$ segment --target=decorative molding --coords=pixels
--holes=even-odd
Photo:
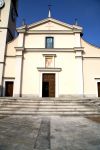
[[[46,68],[38,67],[38,69],[37,67],[38,71],[43,72],[61,72],[62,70],[62,68]]]
[[[84,47],[74,47],[74,50],[77,51],[83,51],[84,53]]]
[[[56,57],[56,54],[43,54],[44,57]]]
[[[78,33],[82,32],[79,30],[27,30],[28,31],[25,30],[20,30],[21,33],[24,33],[26,31],[26,34],[73,34],[77,32]]]
[[[82,56],[75,56],[75,58],[82,58],[84,56],[80,55]]]
[[[100,80],[100,76],[99,78],[93,78],[96,80]]]
[[[3,77],[3,79],[10,79],[8,80],[13,79],[14,81],[15,77]]]
[[[72,48],[55,48],[51,49],[43,48],[25,48],[25,52],[45,52],[43,53],[50,52],[74,52],[75,53],[74,49]]]
[[[16,51],[23,51],[24,49],[24,47],[15,47]]]
[[[16,57],[22,57],[24,55],[20,54],[22,55],[16,55]]]
[[[68,24],[60,21],[53,18],[47,18],[43,20],[42,20],[27,26],[27,30],[28,29],[34,28],[41,25],[45,23],[52,22],[64,27],[69,28],[71,30],[80,30],[78,31],[82,32],[83,28],[79,26],[71,25]],[[22,27],[17,28],[17,30],[21,31],[19,30],[24,29],[26,28],[22,26]]]
[[[0,62],[0,64],[5,64],[5,62]]]
[[[6,57],[10,58],[9,57],[11,58],[15,58],[17,56],[15,55],[16,56],[11,56],[7,55]]]
[[[100,59],[100,57],[83,57],[83,59]]]

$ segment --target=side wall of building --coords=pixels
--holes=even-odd
[[[84,95],[91,96],[98,96],[98,87],[97,83],[100,82],[100,68],[99,70],[100,66],[100,48],[98,48],[88,43],[82,39],[81,38],[82,45],[84,48],[83,63],[83,68],[84,84]]]

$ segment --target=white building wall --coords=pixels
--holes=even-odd
[[[51,35],[47,34],[42,35],[44,34],[34,34],[32,35],[31,33],[29,36],[28,34],[25,38],[25,48],[45,48],[45,38],[47,37],[51,37],[49,36],[54,37],[54,48],[71,48],[75,47],[74,42],[74,36],[75,38],[74,34],[59,34],[61,35],[57,34],[49,34]]]
[[[28,96],[26,95],[30,96],[32,95],[36,96],[39,96],[39,88],[40,84],[39,81],[40,77],[39,79],[40,74],[37,69],[37,67],[44,67],[44,58],[42,54],[40,53],[33,53],[29,52],[29,53],[24,54],[24,58],[23,69],[23,73],[22,88],[22,93],[23,97],[24,95]]]
[[[97,96],[98,94],[97,83],[97,79],[100,79],[100,68],[99,70],[100,62],[100,57],[99,59],[93,58],[88,58],[86,59],[85,57],[84,62],[84,94],[90,96]]]
[[[5,77],[11,77],[9,78],[13,77],[14,79],[15,75],[15,60],[16,62],[15,57],[7,57],[5,63],[4,76]]]
[[[43,54],[46,54],[42,52],[36,53],[38,52],[27,52],[29,53],[25,53],[24,58],[23,73],[22,90],[23,88],[22,93],[24,95],[33,95],[37,96],[41,95],[38,93],[42,92],[40,90],[41,81],[42,82],[40,77],[41,73],[39,72],[37,68],[41,68],[45,67],[45,63]],[[55,75],[58,76],[59,73],[59,81],[57,81],[57,83],[59,86],[57,91],[59,91],[58,95],[61,96],[59,95],[75,94],[76,92],[76,90],[75,85],[76,87],[75,78],[75,57],[74,52],[72,53],[73,52],[63,53],[60,52],[56,53],[55,62],[55,68],[60,68],[63,70]],[[48,54],[50,53],[45,53]],[[51,73],[53,73],[52,71]]]
[[[98,96],[98,91],[97,84],[98,80],[100,83],[100,68],[99,70],[100,66],[100,48],[98,48],[88,43],[82,39],[81,38],[82,45],[84,48],[83,66],[83,70],[84,82],[84,95],[89,96]]]
[[[5,0],[5,5],[1,10],[1,16],[0,27],[8,27],[9,15],[10,6],[11,4],[11,0]]]
[[[56,61],[55,62],[55,66],[59,68],[62,68],[62,70],[63,71],[59,72],[59,97],[60,95],[75,94],[75,84],[76,86],[75,81],[75,54],[72,52],[67,52],[63,53],[59,52],[61,53],[57,53]]]
[[[4,76],[5,78],[12,77],[16,79],[15,81],[14,90],[15,94],[18,94],[18,92],[22,92],[22,96],[42,96],[42,74],[45,73],[55,73],[56,79],[56,96],[67,95],[78,95],[82,94],[90,96],[97,96],[97,82],[100,81],[100,68],[99,70],[100,62],[100,49],[92,46],[81,39],[80,38],[80,33],[62,34],[32,34],[34,33],[28,34],[24,34],[24,30],[23,33],[20,33],[17,39],[7,45],[7,55],[5,65],[5,69]],[[45,68],[45,55],[49,55],[51,54],[55,56],[55,64],[53,69],[55,68],[59,68],[62,69],[58,72],[54,70],[45,72],[46,71],[39,71],[38,67],[39,68]],[[45,49],[45,37],[49,37],[50,36],[54,37],[54,49]],[[22,62],[24,64],[21,66]],[[22,78],[22,82],[20,82],[21,80]],[[17,49],[14,48],[17,47]]]

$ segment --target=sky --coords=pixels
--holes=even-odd
[[[19,15],[17,19],[17,27],[21,26],[22,24],[22,20],[25,19],[26,24],[31,24],[35,22],[39,21],[48,17],[48,6],[49,4],[53,6],[51,6],[51,10],[52,18],[53,18],[66,23],[71,24],[71,25],[75,23],[75,18],[77,18],[79,27],[80,26],[83,27],[83,39],[92,44],[98,47],[100,47],[100,0],[19,0],[18,9],[18,13]]]

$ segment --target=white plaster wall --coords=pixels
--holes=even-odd
[[[16,51],[15,47],[17,47],[18,41],[18,37],[16,38],[12,41],[8,43],[7,44],[6,56],[16,56]]]
[[[75,54],[73,53],[69,53],[69,52],[67,53],[57,53],[57,56],[55,62],[55,66],[63,69],[61,70],[63,71],[59,72],[59,95],[75,94],[76,93],[75,88],[76,84],[75,83]]]
[[[90,44],[82,39],[81,38],[82,47],[84,47],[84,53],[85,51],[84,56],[85,57],[100,57],[100,48],[94,46]]]
[[[44,54],[46,53],[37,53],[27,52],[29,53],[25,53],[24,58],[23,75],[22,94],[25,95],[38,95],[39,97],[40,87],[40,73],[37,69],[37,67],[45,67],[45,63],[43,55]],[[69,52],[67,53],[56,53],[55,63],[55,67],[58,68],[62,68],[62,70],[63,71],[59,72],[59,84],[58,82],[59,88],[58,86],[59,90],[59,95],[74,94],[76,93],[75,88],[76,84],[75,83],[75,57],[74,53],[69,53]],[[50,54],[49,52],[48,54]]]
[[[97,80],[94,78],[96,78],[100,79],[100,68],[99,70],[100,66],[100,48],[94,46],[88,43],[82,39],[81,38],[82,47],[84,47],[84,53],[83,58],[84,56],[83,63],[83,68],[84,84],[84,94],[86,95],[93,96],[97,96],[98,94],[97,84]]]
[[[94,58],[93,59],[91,58],[86,58],[88,59],[84,59],[83,64],[84,79],[84,94],[87,95],[93,95],[97,96],[97,84],[95,78],[100,78],[100,68],[99,70],[100,66],[100,59],[96,58],[98,59]]]
[[[15,71],[16,61],[15,63],[16,59],[16,51],[15,47],[17,46],[17,38],[12,41],[8,43],[7,42],[6,56],[5,62],[4,73],[4,77],[15,77]]]
[[[15,57],[6,57],[5,66],[4,73],[4,77],[15,77]]]
[[[1,16],[0,27],[8,27],[8,23],[9,13],[11,0],[5,0],[5,6],[2,8],[1,12]]]
[[[74,42],[74,38],[75,38],[74,34],[63,34],[59,35],[55,34],[51,35],[52,34],[43,34],[45,35],[41,34],[40,35],[36,34],[38,35],[34,34],[29,34],[31,35],[26,35],[25,38],[25,48],[45,48],[45,39],[46,37],[50,37],[50,36],[54,37],[54,48],[71,48],[75,47]]]
[[[0,47],[0,62],[3,62],[4,60],[5,51],[6,43],[7,29],[3,30],[0,30],[1,31],[0,34],[0,40],[1,38]]]
[[[75,33],[74,40],[74,47],[81,47],[81,42],[80,33]]]
[[[37,67],[44,67],[44,62],[43,64],[44,57],[40,54],[42,53],[26,53],[24,56],[23,71],[23,75],[22,88],[23,86],[22,90],[22,94],[25,95],[38,95],[39,97],[39,85],[40,87],[39,82],[39,73],[37,69]]]

